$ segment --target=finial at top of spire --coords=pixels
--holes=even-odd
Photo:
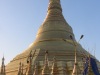
[[[60,5],[60,0],[49,0],[49,4],[48,11],[52,9],[57,9],[61,11],[62,11],[61,4]]]
[[[2,61],[6,60],[5,59],[3,55]]]

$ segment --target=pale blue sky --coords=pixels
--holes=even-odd
[[[0,0],[0,62],[3,55],[4,54],[6,60],[6,64],[11,60],[18,54],[22,52],[35,40],[36,34],[40,25],[41,25],[44,20],[47,11],[48,3],[49,0]],[[100,23],[100,0],[61,0],[61,2],[63,10],[63,14],[65,18],[69,24],[73,29],[76,39],[78,40],[81,34],[83,34],[85,35],[81,42],[80,42],[85,49],[89,49],[94,56],[94,54],[93,50],[96,50],[95,53],[95,56],[100,60]]]

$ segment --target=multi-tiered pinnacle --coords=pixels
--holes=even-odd
[[[60,4],[60,0],[49,0],[49,4],[48,11],[49,13],[49,10],[54,10],[55,9],[60,11],[61,13],[62,11],[62,9]]]
[[[47,15],[43,23],[39,29],[37,35],[36,41],[35,42],[43,41],[47,40],[58,39],[70,39],[69,35],[70,36],[71,34],[74,38],[74,35],[72,29],[69,25],[64,18],[64,16],[62,14],[62,10],[60,2],[60,0],[50,0],[49,3],[47,14]]]

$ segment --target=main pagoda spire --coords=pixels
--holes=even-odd
[[[44,20],[44,21],[40,27],[38,31],[36,39],[34,43],[39,42],[43,41],[41,42],[53,39],[70,39],[69,35],[72,35],[74,38],[74,36],[71,26],[69,26],[69,25],[66,21],[62,13],[62,9],[60,0],[49,0],[49,2],[47,14],[45,19]]]
[[[49,0],[49,4],[47,14],[45,21],[56,20],[64,20],[65,22],[65,20],[62,14],[62,9],[61,5],[60,0]]]

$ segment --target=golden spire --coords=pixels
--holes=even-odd
[[[32,66],[32,54],[30,52],[29,59],[28,61],[27,59],[27,63],[28,65],[26,75],[33,75]]]
[[[48,64],[48,51],[46,51],[45,54],[45,63],[42,71],[42,75],[50,75],[50,72]]]
[[[22,75],[22,70],[21,72],[22,68],[21,61],[19,64],[18,74],[16,75]]]
[[[42,41],[42,42],[54,39],[55,42],[55,39],[70,39],[69,36],[70,35],[72,35],[74,38],[73,32],[71,26],[69,26],[69,25],[64,18],[63,14],[62,13],[62,9],[61,5],[60,0],[50,0],[49,3],[47,14],[47,15],[43,23],[39,29],[37,35],[35,42],[37,43]]]
[[[35,67],[35,69],[33,75],[38,75],[38,67],[36,62]]]
[[[57,64],[55,56],[53,59],[53,63],[52,68],[51,75],[58,75],[58,73],[57,69],[58,71]]]
[[[1,69],[1,73],[2,75],[6,75],[5,66],[4,61],[5,59],[3,55],[2,62]]]
[[[4,66],[4,56],[2,59],[1,71],[1,74],[4,73],[4,68],[3,70]]]

